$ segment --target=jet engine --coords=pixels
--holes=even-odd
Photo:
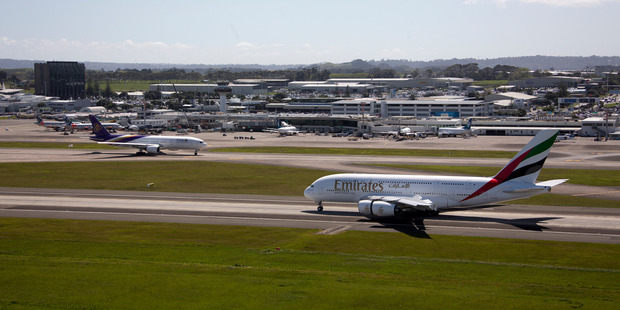
[[[398,213],[399,209],[396,205],[388,202],[375,200],[376,201],[370,200],[362,200],[358,202],[358,208],[359,212],[365,216],[370,217],[390,217],[394,216]]]
[[[150,145],[146,147],[146,151],[151,154],[156,154],[160,152],[160,147],[156,145]]]

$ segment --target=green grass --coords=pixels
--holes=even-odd
[[[452,150],[427,150],[405,149],[386,149],[366,148],[362,149],[356,148],[331,148],[309,147],[237,147],[235,148],[217,148],[208,150],[212,152],[262,153],[302,154],[344,155],[388,156],[414,156],[437,157],[455,157],[476,158],[480,157],[487,158],[512,158],[517,152],[501,151],[484,151]],[[64,143],[21,142],[0,142],[0,147],[39,148],[66,148],[68,144]],[[92,149],[115,148],[94,143],[73,143],[74,148]]]
[[[82,189],[125,190],[153,190],[167,192],[183,192],[237,194],[260,194],[301,196],[305,188],[319,177],[330,173],[325,171],[276,166],[195,161],[176,161],[122,162],[55,162],[33,163],[0,163],[0,187],[11,187],[71,188]],[[154,183],[155,187],[146,187],[147,183]]]
[[[0,163],[0,187],[65,188],[82,189],[118,190],[203,193],[273,195],[294,196],[301,196],[305,188],[319,177],[334,173],[328,171],[276,166],[211,162],[175,161],[117,162],[55,162],[33,163]],[[565,196],[546,194],[522,200],[513,201],[513,203],[543,205],[602,207],[620,207],[620,202],[593,198]],[[441,166],[442,170],[435,171],[462,173],[464,170],[451,170],[452,167]],[[409,167],[415,170],[423,170],[426,166]],[[476,175],[470,169],[476,167],[467,167],[467,174]],[[497,168],[490,173],[481,173],[486,176],[496,174]],[[558,178],[572,177],[570,175],[559,175]],[[153,187],[146,187],[150,183],[154,183]],[[604,173],[613,175],[612,171]]]
[[[508,80],[483,80],[481,81],[474,81],[474,83],[472,83],[476,86],[481,86],[487,88],[493,88],[506,85],[508,84]]]
[[[617,259],[620,255],[620,245],[443,236],[416,238],[404,234],[352,231],[333,236],[316,235],[314,230],[279,228],[198,225],[183,224],[0,218],[0,308],[17,309],[44,308],[73,309],[168,309],[201,308],[218,309],[241,308],[295,309],[390,308],[415,309],[562,309],[571,308],[610,309],[618,307],[620,270]]]
[[[473,157],[494,158],[512,158],[517,152],[501,151],[486,151],[464,150],[437,150],[415,149],[401,149],[355,148],[329,148],[307,147],[230,147],[228,148],[219,148],[208,150],[211,152],[225,152],[248,153],[272,153],[295,154],[312,154],[335,155],[354,155],[377,156],[414,156],[437,157],[464,157],[469,158]]]

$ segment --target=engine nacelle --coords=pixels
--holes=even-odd
[[[358,204],[358,208],[359,212],[365,216],[370,217],[393,217],[397,213],[397,209],[396,205],[388,202],[380,201],[364,200],[360,200]]]
[[[160,147],[156,145],[150,145],[146,147],[146,151],[151,154],[156,154],[160,152]]]

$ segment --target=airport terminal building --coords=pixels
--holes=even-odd
[[[464,90],[473,85],[473,79],[463,78],[456,78],[450,77],[448,78],[335,78],[324,81],[295,81],[288,83],[288,89],[292,91],[311,92],[325,92],[344,91],[348,88],[352,92],[357,92],[370,91],[376,89],[383,91],[390,89],[429,89],[449,87],[455,87]]]
[[[422,118],[445,116],[457,118],[462,118],[482,116],[487,116],[491,115],[493,111],[493,107],[492,103],[478,100],[414,100],[392,99],[379,100],[369,99],[353,99],[336,101],[331,104],[331,115],[345,115],[350,114],[359,115],[363,113],[384,118],[399,116],[404,116]]]

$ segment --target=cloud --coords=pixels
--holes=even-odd
[[[137,42],[130,40],[110,42],[94,41],[85,41],[71,40],[63,38],[57,40],[41,39],[13,39],[6,37],[0,37],[0,52],[7,57],[19,59],[75,60],[82,61],[94,60],[105,61],[117,61],[121,62],[128,61],[150,62],[173,57],[179,55],[190,52],[196,48],[191,45],[180,43],[168,43],[157,41]]]
[[[620,0],[466,0],[462,3],[469,5],[473,5],[487,3],[493,3],[503,7],[507,4],[511,2],[516,2],[532,4],[541,4],[560,7],[590,7],[600,5],[606,3],[620,3]]]
[[[17,41],[4,36],[2,37],[0,37],[0,46],[3,45],[14,45],[18,42]]]
[[[243,51],[251,50],[255,50],[259,48],[258,46],[252,43],[246,42],[239,42],[234,46]]]

